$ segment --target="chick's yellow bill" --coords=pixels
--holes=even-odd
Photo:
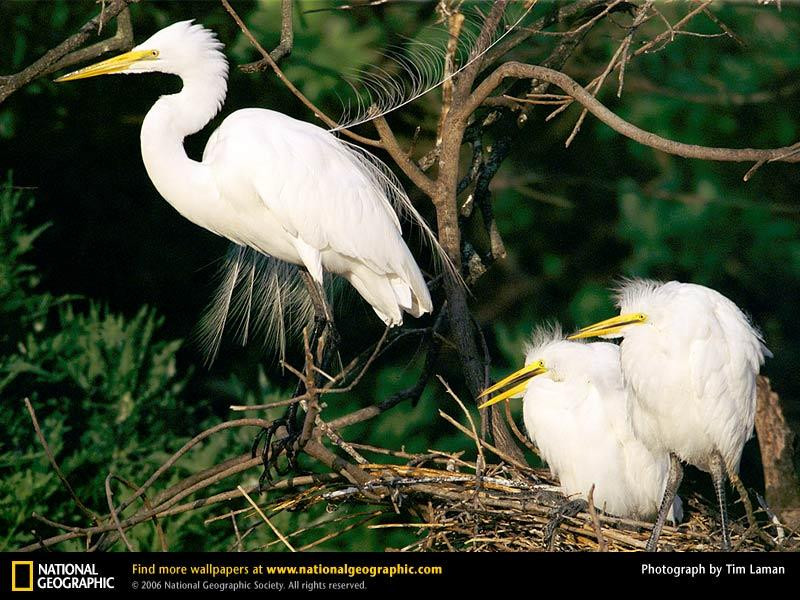
[[[516,396],[522,393],[532,378],[548,371],[541,360],[527,365],[486,389],[479,396],[480,399],[500,390],[507,386],[511,387],[480,405],[479,408],[482,409],[502,401]]]

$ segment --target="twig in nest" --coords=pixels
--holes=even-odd
[[[272,523],[260,508],[252,499],[246,491],[239,485],[237,488],[259,515],[276,535],[292,553],[297,551],[295,549],[286,538]]]
[[[458,422],[449,415],[440,410],[438,410],[440,416],[462,432],[469,436],[474,441],[479,441],[482,446],[490,451],[500,458],[513,465],[519,468],[530,472],[534,471],[530,466],[518,461],[493,445],[473,435],[472,432]]]
[[[597,538],[599,552],[608,552],[608,546],[602,531],[597,512],[594,503],[593,496],[595,488],[593,483],[588,494],[588,510]]]
[[[471,427],[473,440],[475,441],[479,462],[476,469],[476,477],[480,477],[482,473],[481,473],[486,464],[486,461],[474,421],[470,413],[458,397],[452,390],[445,380],[439,375],[436,376],[445,388],[447,393],[453,398],[460,407],[466,416]]]

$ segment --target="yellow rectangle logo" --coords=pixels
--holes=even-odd
[[[22,592],[27,591],[33,591],[33,583],[34,579],[33,570],[33,561],[12,561],[11,565],[12,569],[12,582],[11,591],[18,591]]]

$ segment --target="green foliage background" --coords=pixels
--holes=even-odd
[[[220,359],[209,369],[188,337],[210,293],[214,261],[224,254],[226,243],[182,220],[157,194],[145,175],[138,150],[138,128],[153,99],[180,84],[166,76],[104,78],[60,86],[42,78],[0,105],[0,168],[9,173],[0,190],[0,419],[5,434],[0,441],[0,549],[11,549],[55,532],[30,517],[35,512],[64,523],[86,523],[56,478],[35,438],[22,398],[30,398],[53,452],[84,503],[101,514],[106,510],[104,479],[110,471],[137,484],[194,434],[232,416],[229,404],[259,403],[286,396],[294,382],[256,347],[225,347]],[[556,318],[569,328],[612,314],[608,289],[621,274],[698,282],[719,289],[747,310],[763,330],[775,357],[765,368],[797,423],[800,389],[797,302],[800,297],[799,178],[796,165],[765,165],[748,184],[741,181],[749,165],[719,164],[665,156],[621,137],[589,117],[569,150],[562,146],[579,113],[575,108],[547,124],[541,107],[521,131],[492,131],[494,137],[512,135],[514,149],[493,183],[496,215],[510,255],[476,285],[472,306],[490,340],[498,374],[519,363],[521,346],[534,324]],[[800,10],[793,6],[757,8],[728,3],[714,11],[744,42],[724,37],[681,36],[660,51],[638,57],[628,66],[624,95],[617,100],[615,80],[600,95],[618,114],[643,128],[673,139],[705,145],[767,147],[792,144],[799,138]],[[342,75],[380,63],[382,50],[408,39],[429,39],[434,3],[395,3],[374,9],[304,13],[328,4],[299,1],[294,52],[284,63],[287,76],[331,115],[341,115],[341,99],[354,97]],[[94,2],[0,3],[0,73],[16,72],[82,25],[97,10]],[[435,381],[417,406],[401,406],[376,421],[346,431],[347,438],[416,452],[432,448],[470,451],[469,444],[436,416],[438,408],[455,409]],[[257,57],[216,2],[142,2],[131,7],[138,41],[174,20],[194,18],[217,31],[233,64]],[[413,382],[422,361],[410,340],[385,356],[355,391],[329,402],[328,414],[337,415],[382,399]],[[230,510],[223,507],[166,519],[163,524],[171,549],[225,549],[233,539],[229,519],[203,524],[204,519]],[[313,119],[273,77],[234,71],[223,117],[239,107],[261,106]],[[565,70],[584,83],[600,71],[626,33],[627,18],[621,14],[591,33]],[[163,487],[203,468],[247,451],[253,432],[242,430],[215,436],[183,460],[158,483]],[[422,127],[418,153],[430,147],[439,95],[435,91],[389,119],[404,144]],[[379,337],[382,328],[370,310],[354,299],[340,308],[339,325],[351,356]],[[414,534],[360,528],[319,547],[324,549],[378,550],[408,544]],[[235,3],[267,48],[278,41],[278,1]],[[277,515],[277,525],[290,531],[318,520],[364,512],[354,507]],[[546,56],[556,40],[536,35],[515,57],[534,63]],[[749,443],[743,471],[749,486],[761,487],[757,449]],[[151,524],[134,529],[131,542],[140,549],[158,548]],[[444,354],[439,372],[462,392],[455,357]],[[714,22],[699,17],[690,29],[703,35],[720,33]],[[686,10],[682,2],[658,5],[672,23]],[[248,548],[268,544],[274,538],[257,528],[248,539]],[[476,215],[465,225],[476,245],[485,244]],[[187,141],[191,153],[199,156],[209,129]],[[742,102],[744,95],[767,92],[760,102]],[[554,3],[540,2],[535,15],[552,10]],[[242,518],[242,531],[256,522]]]

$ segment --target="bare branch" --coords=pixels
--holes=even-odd
[[[231,16],[250,43],[258,50],[266,64],[273,70],[280,80],[315,116],[331,128],[338,128],[338,123],[313,104],[285,75],[276,62],[258,41],[227,0],[221,0],[222,5]],[[343,134],[360,143],[374,147],[383,147],[380,141],[361,136],[346,129],[341,129]]]
[[[767,162],[800,162],[800,144],[772,149],[730,148],[709,147],[689,144],[667,139],[641,129],[618,116],[593,97],[588,91],[564,73],[543,67],[514,62],[508,62],[499,67],[477,87],[464,107],[460,117],[464,119],[475,110],[505,78],[536,78],[556,85],[581,104],[597,118],[619,133],[642,144],[667,153],[683,157],[728,162],[755,162],[763,160]]]
[[[29,413],[35,431],[38,439],[42,446],[48,459],[56,474],[72,498],[76,506],[86,515],[96,523],[100,523],[99,517],[87,507],[84,504],[77,495],[61,470],[40,428],[35,412],[29,399],[25,398],[23,401]]]
[[[67,56],[78,49],[90,38],[93,33],[99,33],[103,25],[116,17],[134,0],[112,0],[109,5],[104,5],[100,13],[81,27],[79,31],[62,42],[32,64],[18,73],[6,76],[0,76],[0,104],[15,92],[37,78],[69,64],[83,60],[96,57],[107,51],[117,49],[123,49],[132,43],[132,35],[129,18],[126,26],[124,19],[118,26],[117,34],[109,40],[99,43],[77,52],[71,56]]]

